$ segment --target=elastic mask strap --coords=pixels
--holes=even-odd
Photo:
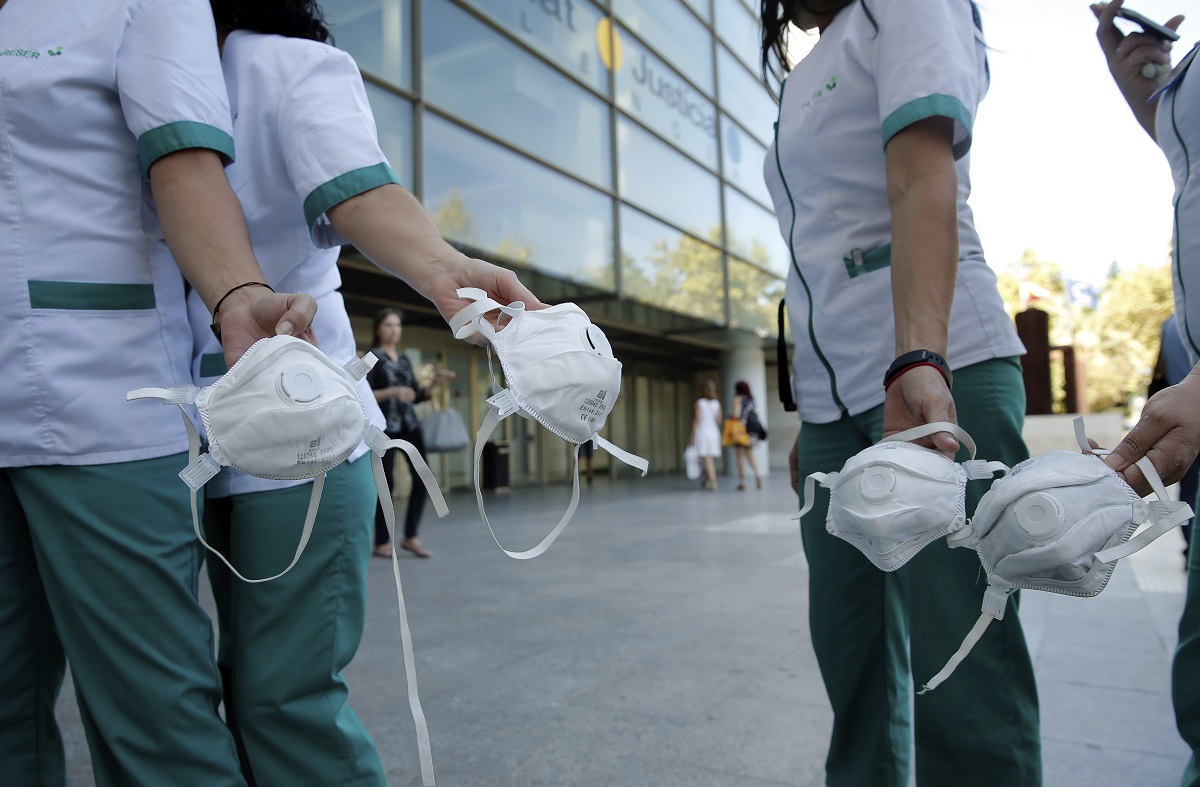
[[[392,549],[392,563],[396,588],[403,661],[405,671],[409,704],[415,727],[424,787],[435,785],[431,746],[427,723],[420,701],[415,668],[415,656],[401,582],[397,548]],[[391,495],[383,469],[382,454],[387,450],[378,451],[373,442],[382,447],[405,442],[388,440],[372,441],[373,431],[368,438],[368,444],[371,449],[371,461],[377,489],[378,499],[392,543],[397,545],[395,530],[395,516]],[[441,492],[432,480],[426,484],[426,488],[441,499]],[[414,461],[414,467],[423,466],[428,470],[422,459],[420,466]],[[438,516],[445,516],[444,510]]]
[[[831,487],[838,474],[836,473],[825,473],[817,472],[811,474],[806,477],[804,487],[804,504],[799,513],[792,519],[799,520],[814,507],[816,497],[816,484],[818,483],[827,488]]]
[[[974,460],[976,453],[976,446],[969,434],[958,425],[950,422],[934,422],[916,427],[891,435],[880,440],[880,442],[910,442],[940,432],[948,432],[952,434],[964,445],[968,448],[970,458]]]
[[[201,389],[193,385],[175,386],[167,388],[155,387],[140,388],[126,393],[126,400],[131,401],[146,398],[154,398],[161,399],[164,404],[189,404],[194,403]]]
[[[1154,524],[1138,533],[1135,537],[1124,543],[1096,553],[1096,559],[1103,563],[1109,563],[1128,556],[1143,548],[1173,528],[1186,524],[1193,515],[1193,510],[1186,502],[1169,500],[1164,486],[1159,475],[1148,458],[1142,457],[1136,464],[1140,468],[1160,499],[1150,503],[1151,519]]]
[[[969,480],[989,480],[993,478],[995,473],[1007,473],[1010,468],[1002,462],[996,461],[989,461],[972,459],[962,463],[961,464]]]
[[[648,461],[645,459],[630,453],[618,447],[597,434],[592,436],[592,440],[594,444],[602,448],[611,455],[619,459],[626,464],[640,470],[643,477],[647,475],[648,469]]]
[[[502,414],[489,399],[489,409],[477,437],[474,456],[474,482],[480,515],[497,545],[510,558],[522,560],[535,558],[544,553],[558,537],[572,517],[578,505],[580,492],[578,472],[579,445],[575,447],[574,458],[572,498],[566,511],[554,529],[537,546],[522,552],[516,552],[505,549],[498,540],[486,514],[481,487],[481,460],[483,448],[506,414]]]
[[[185,477],[190,489],[190,501],[195,535],[202,545],[222,562],[236,577],[245,582],[253,584],[268,582],[284,576],[296,565],[306,547],[313,530],[325,479],[323,474],[314,478],[310,501],[301,536],[292,561],[284,570],[274,576],[256,579],[247,578],[235,569],[226,558],[205,540],[200,527],[197,501],[199,490],[203,483],[193,486],[192,481]],[[199,452],[200,440],[198,433],[192,421],[180,405],[181,412],[189,440],[189,466],[179,475],[183,477],[190,472],[194,474],[203,466]],[[209,461],[216,464],[210,457]]]
[[[480,318],[486,313],[498,309],[513,319],[525,311],[524,303],[518,301],[504,306],[490,298],[484,290],[477,288],[458,288],[455,295],[475,302],[465,307],[452,317],[448,323],[456,339],[466,339],[478,332],[483,332],[490,340],[495,338],[495,330]]]
[[[430,468],[415,446],[408,441],[388,438],[381,430],[372,426],[368,430],[365,440],[374,457],[380,461],[373,464],[377,489],[386,516],[391,508],[390,494],[383,471],[382,457],[388,449],[397,448],[403,451],[409,459],[414,470],[424,484],[438,516],[445,517],[448,513],[448,507],[440,488]]]
[[[957,651],[938,674],[929,680],[917,695],[922,695],[935,689],[948,679],[980,640],[992,621],[1003,618],[1010,592],[1002,588],[989,585],[984,597],[981,614]]]

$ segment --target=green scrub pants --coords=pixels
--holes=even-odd
[[[913,682],[920,686],[943,667],[979,617],[986,581],[976,552],[965,548],[949,549],[943,538],[929,545],[898,572],[881,572],[856,548],[824,529],[830,493],[818,486],[816,506],[802,518],[801,532],[809,567],[809,624],[816,654],[835,717],[826,767],[828,787],[908,787],[911,745],[915,741],[916,784],[920,787],[983,785],[990,787],[1034,787],[1042,782],[1038,706],[1035,680],[1014,597],[1002,621],[996,621],[947,683],[921,697],[913,695]],[[958,422],[976,440],[979,457],[1012,465],[1029,456],[1021,436],[1025,401],[1019,361],[1011,358],[987,361],[954,371],[954,393]],[[799,439],[800,480],[813,472],[839,471],[847,459],[878,441],[882,433],[883,406],[827,424],[802,423]],[[971,513],[990,483],[971,480],[967,492],[967,511]]]
[[[1172,667],[1172,695],[1178,729],[1183,739],[1192,749],[1192,754],[1181,780],[1181,787],[1200,787],[1200,548],[1195,547],[1189,550],[1187,587],[1184,610],[1179,623],[1178,644]],[[1194,510],[1200,510],[1200,498],[1190,501]],[[1189,527],[1197,527],[1194,518]],[[1198,544],[1193,531],[1193,544]]]
[[[210,787],[243,785],[233,739],[217,712],[220,695],[211,621],[197,601],[200,548],[192,531],[188,491],[176,474],[187,464],[186,454],[155,459],[106,465],[0,468],[0,688],[0,783],[8,787],[55,787],[65,784],[64,754],[54,712],[64,673],[64,656],[70,663],[97,786],[156,785]]]
[[[251,584],[234,577],[225,565],[210,554],[207,566],[217,605],[220,634],[219,659],[225,689],[226,715],[238,744],[244,775],[251,787],[291,787],[295,785],[384,786],[386,781],[377,751],[363,724],[347,702],[348,687],[342,673],[358,649],[364,629],[367,594],[367,569],[371,554],[376,493],[368,454],[329,471],[311,538],[298,564],[287,574],[271,582]],[[275,576],[290,563],[301,534],[312,487],[307,485],[207,500],[205,520],[206,538],[247,578]]]

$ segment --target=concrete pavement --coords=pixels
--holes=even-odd
[[[807,566],[792,517],[798,507],[784,473],[775,472],[762,490],[735,491],[729,478],[712,494],[681,478],[597,479],[561,539],[541,559],[514,562],[498,551],[476,513],[473,494],[454,494],[448,519],[426,518],[421,537],[435,554],[430,561],[402,558],[402,575],[414,638],[421,697],[428,720],[439,784],[450,787],[609,787],[616,784],[668,787],[814,787],[823,783],[823,760],[831,716],[807,634]],[[1174,731],[1169,692],[1169,666],[1184,583],[1178,532],[1119,565],[1108,588],[1095,600],[1026,592],[1022,608],[1039,680],[1047,787],[1174,787],[1189,753]],[[388,561],[376,560],[371,565],[369,618],[362,649],[348,673],[352,703],[375,736],[393,787],[421,784],[400,656],[394,584]],[[569,499],[567,488],[531,489],[488,498],[488,510],[501,542],[510,549],[527,549],[552,527]],[[90,785],[90,768],[70,689],[59,704],[69,746],[72,785]],[[1069,424],[1030,419],[1035,450],[1069,446]]]

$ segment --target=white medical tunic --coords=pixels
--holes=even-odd
[[[184,304],[184,282],[163,241],[146,178],[151,164],[164,155],[184,148],[211,148],[229,159],[234,155],[228,107],[209,4],[203,0],[9,0],[0,11],[0,360],[1,466],[104,464],[165,456],[188,448],[185,433],[176,408],[125,402],[125,392],[139,387],[188,384],[191,342]]]
[[[898,131],[926,117],[943,116],[953,120],[958,182],[959,267],[949,330],[948,360],[953,368],[1025,352],[996,288],[996,277],[986,263],[967,200],[970,191],[968,154],[976,109],[987,88],[986,49],[974,24],[969,0],[893,0],[869,4],[874,23],[858,1],[839,12],[811,51],[788,76],[783,84],[776,138],[764,161],[764,173],[792,259],[785,293],[795,347],[793,385],[802,420],[821,423],[864,412],[884,402],[883,376],[896,353],[890,270],[891,218],[887,192],[885,146]]]
[[[322,351],[339,364],[357,355],[351,324],[340,292],[341,280],[337,265],[340,245],[349,242],[332,228],[325,211],[345,200],[379,186],[399,182],[378,145],[375,123],[357,65],[348,54],[331,46],[307,40],[237,30],[227,37],[221,57],[233,118],[233,135],[239,158],[226,171],[245,212],[254,252],[269,283],[277,290],[311,294],[319,304],[313,327]],[[196,385],[210,385],[225,372],[224,356],[209,327],[212,316],[196,293],[189,295],[188,308],[195,340],[193,366]],[[276,481],[257,478],[227,467],[206,486],[208,496],[222,496],[294,486],[307,481]],[[358,384],[369,419],[382,430],[385,420],[366,380]],[[361,457],[368,450],[361,444],[350,459]]]
[[[1178,328],[1193,365],[1200,362],[1200,66],[1196,65],[1198,43],[1168,77],[1166,88],[1158,98],[1155,123],[1157,140],[1170,164],[1174,185],[1174,227],[1172,249],[1172,277]]]

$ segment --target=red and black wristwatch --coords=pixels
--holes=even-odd
[[[921,366],[929,366],[938,370],[944,378],[948,387],[952,387],[953,376],[948,363],[941,355],[932,351],[922,349],[905,353],[896,358],[888,369],[884,379],[885,392],[895,380],[903,374],[913,368]]]

